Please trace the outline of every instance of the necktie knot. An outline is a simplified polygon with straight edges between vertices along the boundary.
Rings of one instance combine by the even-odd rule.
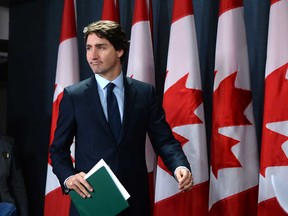
[[[112,92],[115,86],[115,84],[110,82],[110,83],[107,84],[106,89],[107,87],[107,92]]]

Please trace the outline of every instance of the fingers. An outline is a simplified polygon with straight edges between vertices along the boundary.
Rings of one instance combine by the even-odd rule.
[[[192,189],[193,185],[193,181],[191,181],[189,182],[183,186],[183,188],[179,190],[182,190],[183,192],[188,191],[191,189]]]
[[[191,189],[193,185],[193,180],[192,173],[187,169],[179,169],[176,173],[176,177],[178,181],[179,185],[178,186],[179,190],[183,191],[187,191]]]
[[[72,189],[76,191],[80,196],[84,198],[89,197],[87,198],[91,197],[89,191],[92,192],[93,190],[93,189],[88,182],[84,179],[85,173],[83,172],[76,174],[67,179],[66,184],[66,186],[70,189]]]

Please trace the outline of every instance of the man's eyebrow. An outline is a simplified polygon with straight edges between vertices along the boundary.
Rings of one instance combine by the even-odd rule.
[[[98,46],[96,47],[103,46],[107,46],[107,44],[105,43],[99,43],[97,44],[86,44],[86,46]]]
[[[100,43],[102,44],[98,44],[94,45],[97,47],[106,46],[108,45],[105,43]]]

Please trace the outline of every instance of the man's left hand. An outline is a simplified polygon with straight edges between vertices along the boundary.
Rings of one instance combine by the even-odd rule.
[[[180,168],[175,171],[175,176],[179,184],[178,185],[179,190],[183,191],[187,191],[191,189],[193,185],[193,179],[192,174],[188,169],[182,168]]]

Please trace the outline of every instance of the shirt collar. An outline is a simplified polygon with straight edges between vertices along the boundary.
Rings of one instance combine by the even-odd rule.
[[[107,84],[111,82],[115,84],[116,86],[122,90],[123,90],[123,78],[122,71],[117,78],[112,81],[110,81],[97,74],[95,74],[95,76],[96,80],[102,90],[103,89],[107,86]]]

